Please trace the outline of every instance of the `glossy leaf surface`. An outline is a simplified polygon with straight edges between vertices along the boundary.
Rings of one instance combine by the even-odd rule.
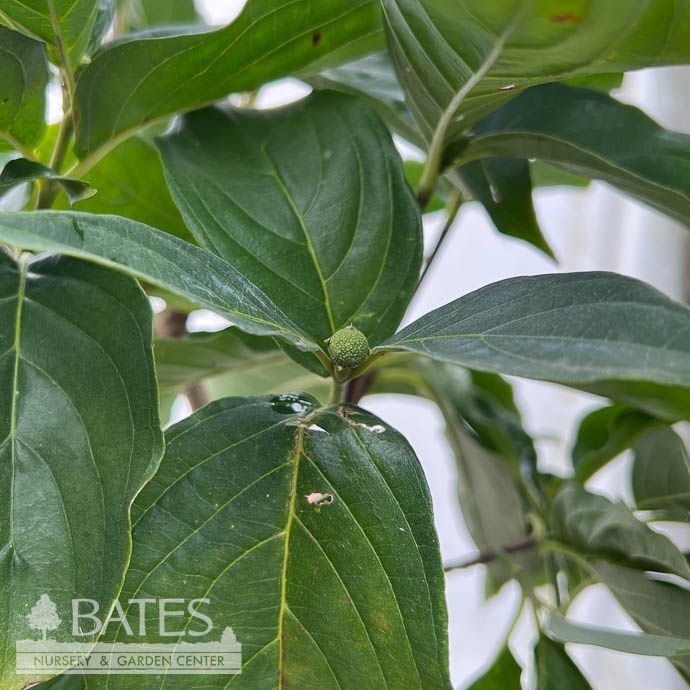
[[[312,67],[316,69],[357,57],[380,42],[380,10],[371,0],[251,0],[238,17],[226,27],[206,33],[126,40],[103,50],[83,72],[77,85],[75,109],[79,117],[76,146],[77,154],[83,158],[114,139],[122,139],[153,120],[211,103],[232,92],[251,91],[264,83]]]
[[[405,328],[376,350],[401,349],[474,368],[566,384],[638,404],[641,408],[687,416],[690,412],[690,341],[682,336],[690,327],[690,310],[640,281],[612,273],[585,272],[512,278],[489,285],[431,312]]]
[[[268,398],[229,398],[213,403],[167,431],[167,451],[159,472],[140,495],[134,507],[134,552],[122,597],[177,596],[209,598],[216,632],[230,625],[242,645],[243,665],[240,676],[205,676],[207,688],[362,688],[448,688],[442,567],[432,520],[430,497],[417,459],[401,436],[364,411],[354,408],[321,410],[302,425],[303,416],[315,410],[312,399],[293,395]],[[88,677],[88,687],[131,688],[189,688],[188,677],[172,676]],[[314,503],[314,492],[329,496],[320,506]],[[124,640],[125,631],[114,626],[111,635]],[[128,612],[137,621],[136,606]],[[176,642],[183,635],[163,640]],[[181,583],[179,573],[188,573]]]
[[[3,213],[0,218],[0,240],[8,244],[36,251],[50,251],[84,258],[118,269],[191,300],[233,320],[238,327],[250,333],[284,337],[300,348],[313,351],[317,346],[293,324],[259,289],[240,274],[229,264],[213,254],[156,229],[121,217],[71,212]]]
[[[683,0],[673,5],[664,0],[651,0],[622,4],[617,0],[575,0],[565,3],[561,0],[543,0],[526,3],[519,0],[500,0],[488,3],[481,0],[383,0],[384,14],[392,55],[411,109],[428,138],[457,92],[464,88],[465,96],[450,132],[451,137],[509,100],[524,87],[584,75],[601,74],[667,64],[684,64],[687,60],[687,45],[690,38],[690,4]]]
[[[449,149],[450,158],[470,159],[487,156],[513,156],[543,160],[576,174],[605,181],[658,210],[675,218],[686,225],[690,224],[690,135],[664,129],[636,107],[623,104],[607,95],[596,91],[552,84],[530,89],[477,125],[468,143],[460,142]]]
[[[375,344],[392,334],[403,316],[417,280],[421,259],[421,226],[418,208],[404,177],[401,162],[386,129],[366,104],[347,95],[321,92],[274,112],[206,109],[186,116],[180,131],[159,141],[171,193],[198,242],[227,260],[263,290],[296,323],[320,343],[351,322]]]
[[[25,616],[44,593],[54,601],[61,621],[69,618],[73,597],[94,599],[106,610],[117,595],[128,561],[131,541],[129,512],[132,499],[155,470],[162,452],[151,344],[151,311],[146,297],[134,281],[110,270],[70,258],[38,257],[20,267],[0,252],[0,496],[0,687],[4,690],[23,688],[34,677],[15,677],[14,641],[34,638]],[[53,639],[71,642],[70,625],[63,625],[50,634]]]

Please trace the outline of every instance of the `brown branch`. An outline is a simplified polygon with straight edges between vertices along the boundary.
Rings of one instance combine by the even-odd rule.
[[[456,570],[463,569],[477,565],[486,564],[505,554],[511,554],[531,549],[537,546],[537,542],[533,537],[529,537],[494,549],[488,549],[480,550],[478,555],[471,559],[454,564],[446,565],[444,569],[447,573]]]
[[[346,387],[343,399],[344,402],[354,404],[358,404],[362,398],[368,391],[371,386],[374,382],[377,374],[377,370],[370,370],[360,376],[349,381]]]

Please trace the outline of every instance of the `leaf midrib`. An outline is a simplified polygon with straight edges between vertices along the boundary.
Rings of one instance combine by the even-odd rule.
[[[299,475],[299,465],[301,456],[303,452],[305,427],[302,423],[295,434],[295,441],[293,474],[290,489],[290,496],[284,534],[284,547],[281,572],[281,582],[280,603],[278,617],[278,689],[282,690],[284,686],[284,658],[285,654],[284,647],[284,621],[288,611],[287,597],[288,565],[291,530],[295,517],[297,500],[297,486]]]
[[[273,160],[264,146],[262,146],[261,151],[271,168],[272,174],[285,198],[304,235],[307,249],[316,270],[317,276],[322,288],[326,313],[331,331],[331,333],[335,332],[336,328],[331,306],[327,283],[313,245],[309,231],[306,226],[304,218],[296,206],[292,197]]]
[[[16,432],[19,373],[21,357],[20,353],[21,331],[21,324],[28,266],[27,260],[19,260],[19,281],[17,297],[17,308],[15,314],[15,328],[13,345],[14,355],[10,409],[10,442],[11,450],[10,454],[11,460],[10,506],[9,523],[9,530],[10,544],[12,551],[12,558],[15,559],[14,516],[14,486],[16,470]]]

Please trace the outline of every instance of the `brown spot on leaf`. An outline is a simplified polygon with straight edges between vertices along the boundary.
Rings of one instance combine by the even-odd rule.
[[[311,41],[313,46],[315,47],[319,45],[322,39],[322,35],[320,31],[316,30],[312,35]]]
[[[575,24],[581,22],[581,17],[574,13],[565,11],[567,12],[564,12],[552,14],[549,18],[549,21],[556,24]]]

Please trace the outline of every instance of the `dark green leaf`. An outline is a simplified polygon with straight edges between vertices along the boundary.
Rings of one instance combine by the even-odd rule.
[[[634,445],[634,460],[632,480],[633,492],[638,509],[658,512],[660,517],[681,521],[687,520],[690,512],[690,464],[684,442],[673,430],[667,427],[662,427],[646,431],[637,438]]]
[[[164,177],[159,154],[154,144],[143,137],[135,136],[119,145],[90,170],[86,176],[91,184],[98,190],[96,196],[79,204],[77,210],[93,213],[120,215],[161,229],[189,241],[193,239],[173,202]],[[62,207],[58,200],[54,207]]]
[[[452,100],[463,89],[465,95],[450,132],[450,136],[472,124],[512,98],[519,90],[532,85],[583,75],[603,74],[666,64],[685,64],[688,58],[687,47],[690,37],[690,3],[686,0],[670,5],[667,0],[623,3],[618,0],[570,0],[546,0],[536,3],[520,3],[513,0],[458,0],[383,0],[384,16],[393,58],[411,110],[428,138]]]
[[[40,212],[0,214],[0,241],[34,251],[51,251],[83,258],[124,271],[147,282],[183,296],[230,319],[240,328],[249,333],[281,336],[303,350],[315,350],[318,346],[304,334],[254,285],[227,263],[215,255],[168,234],[137,222],[115,216],[97,215],[72,212],[44,211]]]
[[[88,182],[58,174],[49,167],[41,163],[23,158],[18,158],[10,161],[5,165],[0,174],[0,193],[16,185],[38,181],[53,181],[59,184],[64,190],[70,205],[81,199],[88,198],[97,192]]]
[[[543,629],[555,640],[562,643],[572,643],[597,646],[632,654],[661,657],[669,657],[681,655],[690,655],[690,638],[678,638],[671,636],[624,632],[609,628],[593,627],[572,622],[554,612],[549,615]]]
[[[584,272],[515,278],[501,281],[475,291],[424,316],[391,338],[376,350],[402,349],[477,369],[563,383],[618,398],[652,412],[685,417],[690,416],[690,341],[682,335],[690,329],[690,310],[640,281],[611,273]]]
[[[467,529],[478,549],[488,552],[500,551],[503,546],[525,541],[529,535],[525,501],[517,485],[516,477],[505,459],[481,446],[463,429],[461,420],[452,418],[446,413],[446,433],[455,456],[459,479],[458,491],[459,503]],[[490,595],[498,591],[504,583],[514,578],[518,570],[533,571],[538,564],[538,557],[527,548],[526,552],[514,554],[504,559],[499,557],[487,564],[487,580],[486,591]]]
[[[670,583],[659,581],[640,571],[605,562],[596,561],[594,566],[598,575],[611,591],[620,604],[645,633],[676,638],[690,639],[690,594],[687,589]],[[669,659],[689,683],[690,681],[690,657],[685,656]]]
[[[428,492],[419,463],[403,438],[366,412],[353,407],[315,411],[312,400],[292,395],[272,398],[226,399],[209,405],[167,432],[167,452],[157,476],[142,491],[133,508],[133,556],[121,597],[208,597],[215,628],[212,639],[230,625],[242,645],[243,669],[237,684],[249,688],[420,688],[449,688],[442,570]],[[108,678],[108,688],[190,688],[186,676],[141,676]],[[206,688],[226,688],[228,677],[209,675],[203,679]],[[333,497],[320,507],[308,501],[315,492]],[[94,675],[94,687],[103,687],[105,679]],[[127,612],[136,627],[136,606]],[[174,642],[181,638],[171,636],[160,641]],[[158,641],[155,631],[146,641]],[[316,413],[303,423],[303,415]]]
[[[576,478],[583,483],[610,461],[632,446],[637,436],[647,428],[661,423],[661,421],[643,412],[631,409],[624,405],[613,405],[596,410],[585,417],[580,424],[572,455]]]
[[[307,82],[316,89],[331,89],[367,98],[370,103],[390,129],[420,148],[424,149],[424,143],[420,133],[410,114],[405,101],[405,95],[396,77],[394,69],[387,52],[380,52],[372,54],[353,62],[327,70],[315,76],[306,78]]]
[[[507,647],[501,651],[501,652],[490,668],[478,679],[467,688],[467,690],[521,690],[521,684],[520,680],[522,670]]]
[[[591,686],[568,655],[563,646],[541,635],[535,648],[536,666],[536,690],[591,690]]]
[[[690,135],[665,130],[637,108],[623,104],[600,92],[551,84],[528,90],[478,125],[467,142],[460,142],[449,151],[449,156],[465,160],[488,156],[513,156],[545,160],[575,174],[603,180],[638,199],[686,224],[690,224]]]
[[[458,474],[459,503],[467,529],[478,549],[485,551],[494,551],[504,546],[525,540],[529,536],[526,503],[517,481],[520,466],[480,444],[473,435],[472,422],[476,425],[480,433],[487,427],[494,431],[503,427],[496,417],[493,421],[493,428],[486,422],[492,411],[500,409],[494,399],[492,407],[483,409],[468,372],[453,367],[438,368],[426,371],[426,378],[446,422],[446,435],[455,457]],[[513,563],[499,557],[487,564],[487,594],[492,595],[507,581],[515,577],[516,569],[534,570],[536,556],[528,551],[512,556]],[[489,435],[489,444],[496,438]]]
[[[4,16],[13,28],[44,41],[50,46],[56,61],[60,63],[63,52],[72,68],[76,67],[88,46],[99,11],[99,0],[0,0],[0,16]]]
[[[316,70],[329,64],[343,62],[367,52],[380,41],[380,15],[378,5],[370,0],[269,0],[250,0],[239,17],[226,27],[207,33],[127,40],[102,51],[82,73],[76,91],[75,110],[79,118],[76,145],[77,154],[83,158],[113,139],[121,139],[151,121],[182,110],[189,110],[219,99],[229,93],[252,90],[266,82],[310,68]]]
[[[690,580],[690,567],[679,550],[667,537],[652,530],[644,523],[636,519],[630,509],[622,503],[614,503],[601,496],[589,493],[578,485],[568,484],[558,493],[552,505],[551,522],[552,537],[588,555],[605,557],[645,569],[673,573]]]
[[[523,467],[530,476],[536,468],[536,453],[531,439],[524,429],[520,413],[515,403],[512,386],[496,374],[469,370],[460,367],[419,358],[409,365],[421,373],[434,393],[447,396],[473,436],[485,447],[496,452],[512,463],[515,469]]]
[[[163,451],[160,431],[151,346],[151,310],[144,294],[132,279],[92,264],[64,257],[38,257],[19,267],[0,251],[0,543],[0,687],[9,690],[19,689],[36,678],[14,676],[14,640],[30,639],[34,633],[27,627],[26,614],[42,594],[49,594],[63,620],[69,616],[72,598],[94,598],[106,611],[119,590],[130,553],[129,509],[135,495],[154,471]],[[50,636],[58,641],[71,641],[69,625],[63,625]]]
[[[375,344],[392,334],[401,320],[418,279],[422,249],[420,212],[404,177],[400,160],[388,133],[375,114],[362,100],[331,92],[319,92],[295,104],[271,111],[209,109],[186,115],[180,131],[160,140],[160,149],[173,197],[198,241],[227,260],[263,290],[296,323],[319,343],[351,322]]]
[[[456,171],[473,198],[482,204],[499,232],[528,242],[550,257],[555,258],[541,231],[532,202],[532,185],[528,160],[506,157],[497,157],[474,161],[462,166]]]
[[[2,84],[2,96],[0,100],[0,149],[11,148],[26,154],[37,144],[45,128],[45,91],[49,76],[48,61],[44,45],[0,25],[0,84]]]

